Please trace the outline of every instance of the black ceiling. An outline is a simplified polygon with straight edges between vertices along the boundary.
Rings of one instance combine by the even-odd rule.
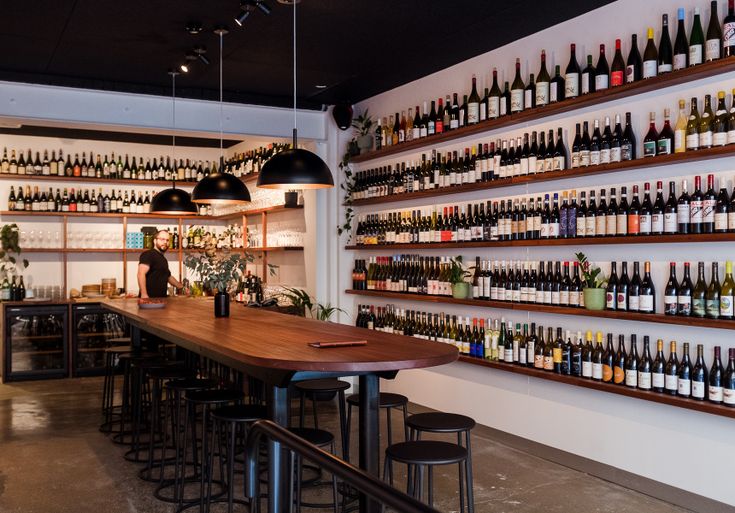
[[[232,19],[239,9],[239,0],[152,0],[17,0],[2,2],[0,80],[5,80],[161,95],[170,95],[170,79],[166,71],[182,62],[187,51],[198,45],[206,45],[210,66],[195,62],[189,74],[177,78],[177,94],[191,98],[218,99],[218,39],[211,29],[224,21],[231,29],[224,41],[224,80],[226,101],[282,106],[291,105],[291,7],[267,0],[273,12],[268,16],[256,9],[239,29]],[[299,105],[306,108],[321,108],[322,104],[354,103],[609,3],[614,0],[567,0],[560,2],[533,0],[303,0],[298,5]],[[193,36],[184,30],[190,20],[201,21],[205,31]]]

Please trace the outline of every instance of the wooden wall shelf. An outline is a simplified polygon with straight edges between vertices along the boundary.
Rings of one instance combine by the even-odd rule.
[[[563,375],[530,367],[490,361],[467,356],[460,356],[459,361],[470,364],[533,377],[566,384],[625,396],[658,403],[735,419],[735,408],[704,401],[650,391],[646,391],[615,384],[600,382],[574,376]]]
[[[651,244],[690,243],[719,242],[735,242],[735,233],[712,233],[710,234],[685,234],[663,235],[618,236],[572,238],[542,239],[525,240],[460,242],[404,244],[352,245],[345,246],[346,250],[401,250],[444,249],[455,249],[497,247],[525,247],[548,246],[574,246],[599,245]]]
[[[366,291],[347,289],[346,294],[375,297],[382,297],[387,299],[425,302],[437,304],[453,304],[486,308],[568,315],[654,323],[735,330],[735,320],[724,320],[692,317],[672,316],[661,314],[648,314],[635,312],[606,310],[596,311],[581,308],[524,303],[519,303],[473,299],[457,299],[450,297],[413,294],[370,290]]]
[[[299,205],[296,207],[286,207],[283,205],[279,205],[271,207],[235,212],[216,216],[217,219],[222,220],[239,219],[243,216],[250,216],[265,213],[272,214],[282,212],[303,210],[303,205]]]
[[[127,179],[113,179],[107,178],[63,176],[53,175],[42,175],[10,174],[4,173],[0,175],[0,180],[23,181],[43,181],[61,182],[75,184],[85,184],[97,186],[104,184],[127,185],[135,185],[157,187],[171,187],[171,180],[149,180]],[[177,187],[194,187],[196,182],[176,181]]]
[[[193,215],[170,215],[148,214],[118,213],[65,212],[44,212],[22,211],[0,211],[0,216],[33,217],[78,217],[101,218],[113,218],[120,219],[124,218],[131,219],[152,219],[163,220],[167,219],[174,220],[220,220],[219,216]]]
[[[352,157],[351,162],[362,163],[413,150],[424,148],[493,130],[536,121],[547,117],[628,97],[730,72],[735,71],[735,57],[728,57],[670,73],[573,98],[549,105],[525,110],[521,112],[501,117],[440,134],[403,143]]]
[[[432,198],[476,191],[505,188],[525,184],[552,181],[602,174],[610,174],[632,170],[638,170],[675,164],[697,162],[720,158],[735,156],[735,144],[698,151],[693,151],[650,158],[641,158],[630,161],[571,169],[519,176],[491,181],[454,186],[366,199],[353,200],[351,206],[361,206],[399,202],[415,199]]]

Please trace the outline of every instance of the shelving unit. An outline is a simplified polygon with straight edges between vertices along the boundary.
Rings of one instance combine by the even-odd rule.
[[[735,57],[729,57],[661,75],[648,79],[622,85],[544,106],[526,110],[498,118],[485,121],[440,134],[386,147],[353,157],[351,161],[355,163],[363,163],[397,154],[451,141],[501,128],[528,123],[555,115],[630,97],[636,95],[719,75],[725,73],[735,71]]]
[[[671,316],[662,314],[648,314],[636,312],[607,310],[597,311],[574,307],[527,303],[520,303],[474,299],[456,299],[451,297],[401,293],[385,291],[365,290],[357,290],[347,289],[346,294],[374,297],[382,297],[397,300],[424,302],[438,304],[452,304],[487,308],[569,315],[632,321],[712,328],[718,329],[735,330],[735,320],[712,319],[706,318]]]

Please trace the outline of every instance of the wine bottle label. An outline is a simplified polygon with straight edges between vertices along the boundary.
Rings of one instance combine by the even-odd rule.
[[[570,296],[569,291],[561,291],[559,294],[559,304],[562,306],[568,306],[570,303]],[[552,298],[552,304],[553,302],[553,296]]]
[[[535,94],[536,105],[539,106],[545,105],[549,103],[549,82],[537,82],[536,85],[536,96]]]
[[[724,404],[731,405],[735,405],[735,388],[725,388],[723,391],[723,400]]]
[[[560,305],[561,301],[561,293],[558,291],[552,291],[551,294],[551,304],[554,305]]]
[[[628,307],[630,311],[639,311],[640,309],[640,296],[634,295],[630,295],[628,298]]]
[[[546,290],[545,292],[544,290],[543,303],[546,304],[552,304],[552,293],[550,290]]]
[[[598,380],[602,380],[603,376],[603,371],[602,367],[603,367],[601,363],[594,363],[593,361],[592,368],[592,378]]]
[[[604,75],[596,75],[595,78],[595,88],[598,92],[600,90],[607,89],[609,86],[609,78],[607,74],[602,74]]]
[[[715,60],[720,58],[720,42],[719,38],[717,39],[711,39],[706,41],[705,56],[707,61]]]
[[[591,78],[589,73],[585,71],[582,75],[582,77],[581,90],[582,94],[588,94],[590,91],[590,84]]]
[[[705,302],[705,314],[709,317],[717,318],[719,316],[720,308],[720,303],[719,298],[711,299],[707,298]]]
[[[664,298],[664,312],[669,315],[676,315],[677,309],[677,296],[666,295]]]
[[[551,171],[555,169],[555,161],[554,157],[546,157],[544,161],[544,171],[549,172],[547,171]]]
[[[667,64],[663,63],[658,65],[658,74],[662,74],[664,73],[671,72],[673,68],[672,69],[672,64]]]
[[[591,237],[595,236],[596,230],[596,218],[594,217],[587,217],[585,221],[586,226],[585,230],[585,234],[587,237]]]
[[[606,217],[608,216],[600,215],[602,216],[597,216],[595,220],[595,230],[597,235],[601,236],[606,234]]]
[[[571,154],[571,168],[574,169],[580,167],[580,152],[578,151],[573,151]]]
[[[490,96],[488,103],[488,118],[493,119],[499,117],[500,113],[500,98],[497,96]]]
[[[586,224],[586,218],[582,217],[577,218],[576,235],[578,237],[583,237],[585,236]],[[735,219],[732,220],[735,222]],[[733,217],[735,218],[735,214]]]
[[[727,317],[731,317],[734,315],[733,300],[733,295],[721,295],[720,300],[720,316]]]
[[[623,292],[618,292],[616,295],[616,301],[615,305],[618,310],[622,310],[624,311],[628,309],[627,300],[627,295]],[[608,308],[613,308],[609,306],[608,306]],[[608,299],[608,303],[610,302]]]
[[[661,214],[653,214],[651,217],[651,232],[658,233],[663,232],[664,228],[664,216]]]
[[[599,163],[602,164],[606,164],[610,163],[611,159],[611,153],[609,148],[604,148],[600,150]]]
[[[539,289],[537,289],[534,302],[538,304],[543,304],[544,300],[544,291]]]
[[[521,291],[519,290],[513,290],[512,293],[512,301],[515,302],[520,302],[521,300]]]
[[[582,167],[588,167],[590,164],[590,151],[586,149],[584,149],[579,152],[579,166]]]
[[[693,398],[703,399],[705,396],[705,392],[707,387],[703,381],[694,381],[694,379],[691,383],[691,394]]]
[[[656,148],[657,144],[656,141],[644,141],[643,148],[643,156],[646,157],[652,157],[656,156]]]
[[[633,387],[637,387],[638,385],[638,374],[636,370],[632,370],[626,369],[625,372],[625,384],[628,386]]]
[[[652,385],[652,376],[650,372],[638,371],[638,388],[646,390],[650,390]]]
[[[564,154],[559,156],[555,156],[553,159],[553,169],[556,170],[562,170],[566,168],[565,158]]]
[[[593,373],[593,365],[591,361],[583,361],[582,364],[582,376],[585,377],[592,377]]]
[[[678,395],[681,395],[687,397],[691,395],[691,381],[688,379],[678,378],[677,384],[678,386],[677,391]]]
[[[652,384],[653,388],[659,389],[663,389],[665,386],[665,377],[663,373],[658,373],[654,372],[653,374],[652,372]]]
[[[633,65],[627,65],[626,67],[626,71],[625,82],[627,83],[631,83],[635,81],[635,66]]]
[[[589,161],[590,165],[595,166],[600,164],[600,158],[601,152],[599,151],[591,150],[589,153]]]
[[[633,156],[633,149],[631,143],[621,144],[621,157],[622,161],[625,161],[632,160]]]
[[[610,78],[611,86],[613,87],[622,85],[624,82],[625,75],[624,71],[612,71],[611,74],[611,80]]]
[[[723,46],[726,48],[731,46],[735,46],[735,22],[725,22],[723,28]]]
[[[685,203],[677,205],[677,224],[689,224],[690,220],[690,204]]]
[[[723,146],[727,144],[728,136],[728,132],[722,131],[720,132],[714,132],[712,139],[712,146]]]
[[[602,366],[602,381],[607,382],[611,382],[613,379],[613,368],[606,364]]]
[[[640,216],[636,214],[629,214],[627,217],[627,230],[629,234],[638,234],[640,231]],[[620,221],[618,224],[620,225]]]
[[[723,402],[723,387],[719,386],[711,386],[711,384],[708,388],[708,392],[709,400],[713,402],[717,402],[718,403]]]
[[[653,305],[654,301],[654,295],[642,294],[640,296],[639,311],[646,313],[650,313],[654,311]]]
[[[525,350],[520,350],[518,356],[518,362],[523,365],[526,365],[527,363],[527,355]]]
[[[616,365],[613,370],[613,381],[615,384],[619,384],[624,383],[625,379],[625,372],[624,368]]]
[[[678,54],[674,55],[673,64],[674,70],[678,70],[683,69],[687,67],[687,54],[681,53],[683,54]]]
[[[548,237],[551,238],[555,238],[559,237],[559,230],[560,226],[558,222],[553,222],[548,224]]]
[[[667,375],[669,374],[665,375],[665,389],[668,390],[673,391],[677,390],[678,386],[678,377],[675,375]]]
[[[572,306],[579,306],[580,295],[580,291],[571,291],[567,294],[569,294],[569,305]]]
[[[664,232],[668,234],[673,234],[677,233],[678,229],[678,220],[676,212],[670,212],[664,214],[663,219],[664,217]]]
[[[713,140],[713,134],[711,130],[704,131],[699,134],[699,146],[704,148],[712,146]]]
[[[517,361],[517,357],[515,361],[514,359],[513,348],[512,346],[505,346],[504,353],[504,357],[505,361],[510,362]]]
[[[567,73],[565,76],[565,96],[568,98],[579,96],[579,73]]]
[[[695,150],[699,148],[699,134],[695,133],[696,134],[687,134],[686,139],[686,149],[689,150]]]
[[[617,146],[616,147],[612,147],[610,150],[610,161],[611,163],[620,162],[622,159],[622,152],[621,147]]]
[[[506,288],[504,291],[503,300],[509,302],[513,301],[513,290],[511,289]]]
[[[534,92],[531,90],[526,89],[528,90],[524,90],[524,105],[526,108],[530,108],[533,106],[534,96]]]
[[[714,212],[716,205],[716,199],[705,199],[702,203],[703,207],[702,208],[702,219],[704,223],[714,223]]]
[[[703,51],[702,44],[692,44],[689,48],[689,66],[697,65],[702,63]]]
[[[475,102],[471,102],[473,103],[468,103],[467,108],[467,124],[476,124],[479,120],[479,103]]]
[[[705,300],[700,297],[698,298],[692,298],[692,310],[695,315],[701,317],[705,316],[706,309],[706,305]]]
[[[487,118],[487,104],[483,101],[481,104],[480,102],[479,119],[481,121],[485,121]]]
[[[611,291],[607,291],[609,292],[606,292],[606,309],[611,310],[615,310],[616,304],[616,294]]]
[[[700,200],[693,200],[690,204],[690,223],[700,224],[702,222],[702,218],[703,212],[702,213],[703,206],[703,202]]]
[[[606,235],[615,235],[617,232],[617,215],[606,215]]]
[[[657,60],[647,60],[643,62],[643,79],[651,78],[656,76],[658,71],[658,64]]]
[[[685,151],[686,147],[686,134],[685,130],[676,130],[674,136],[674,152],[681,152]]]

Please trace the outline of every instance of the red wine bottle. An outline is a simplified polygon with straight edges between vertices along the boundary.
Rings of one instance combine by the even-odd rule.
[[[611,67],[610,78],[610,86],[614,87],[622,85],[625,81],[626,66],[622,56],[621,47],[621,40],[616,38],[615,45],[615,52]]]

